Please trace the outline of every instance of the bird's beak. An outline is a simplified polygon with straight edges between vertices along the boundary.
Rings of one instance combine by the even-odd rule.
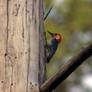
[[[48,32],[52,37],[53,35],[53,33],[48,31]]]

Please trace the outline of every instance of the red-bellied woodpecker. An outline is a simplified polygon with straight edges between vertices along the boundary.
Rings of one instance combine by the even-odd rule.
[[[46,48],[46,62],[48,63],[55,53],[59,44],[62,40],[62,36],[58,33],[54,33],[48,32],[52,37],[51,39],[47,41]]]

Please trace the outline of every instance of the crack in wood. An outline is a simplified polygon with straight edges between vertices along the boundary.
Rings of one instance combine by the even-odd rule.
[[[6,20],[7,23],[6,25],[6,29],[5,42],[6,40],[5,45],[5,65],[4,67],[5,69],[4,73],[5,77],[4,75],[3,88],[3,92],[5,92],[6,79],[6,74],[7,74],[6,70],[6,66],[7,58],[6,58],[8,51],[8,26],[9,20],[9,16],[8,11],[9,13],[8,8],[9,1],[7,0],[6,4],[7,3],[6,9],[7,13],[6,11],[7,15],[6,14],[7,18],[7,22]]]
[[[20,8],[20,4],[17,4],[17,2],[14,6],[14,10],[12,14],[15,16],[18,16],[19,8]]]

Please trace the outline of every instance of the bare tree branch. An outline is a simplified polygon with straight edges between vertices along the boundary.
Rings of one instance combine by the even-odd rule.
[[[79,53],[74,56],[68,61],[67,61],[66,65],[65,63],[64,65],[55,75],[50,78],[40,87],[40,91],[43,92],[50,92],[54,89],[62,82],[76,69],[79,65],[83,63],[86,59],[92,55],[92,43],[89,44],[84,46],[79,52]]]
[[[44,18],[44,22],[50,13],[53,7],[52,5],[51,7],[46,14]]]

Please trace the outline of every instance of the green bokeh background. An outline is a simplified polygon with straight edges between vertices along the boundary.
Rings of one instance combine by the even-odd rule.
[[[67,60],[77,53],[82,46],[90,42],[92,42],[92,0],[57,0],[44,0],[44,11],[45,15],[46,13],[51,6],[53,5],[53,8],[49,15],[44,24],[45,28],[46,36],[48,40],[50,37],[50,36],[47,32],[48,29],[51,32],[60,33],[63,37],[63,39],[57,50],[55,54],[51,60],[49,64],[47,64],[47,76],[48,78],[57,72],[64,63],[68,61]],[[86,87],[86,84],[83,84],[83,78],[84,80],[85,76],[92,75],[92,57],[91,57],[79,67],[76,71],[72,73],[68,79],[63,82],[55,91],[58,92],[92,92],[92,89],[88,87]],[[73,91],[74,90],[76,91]]]

